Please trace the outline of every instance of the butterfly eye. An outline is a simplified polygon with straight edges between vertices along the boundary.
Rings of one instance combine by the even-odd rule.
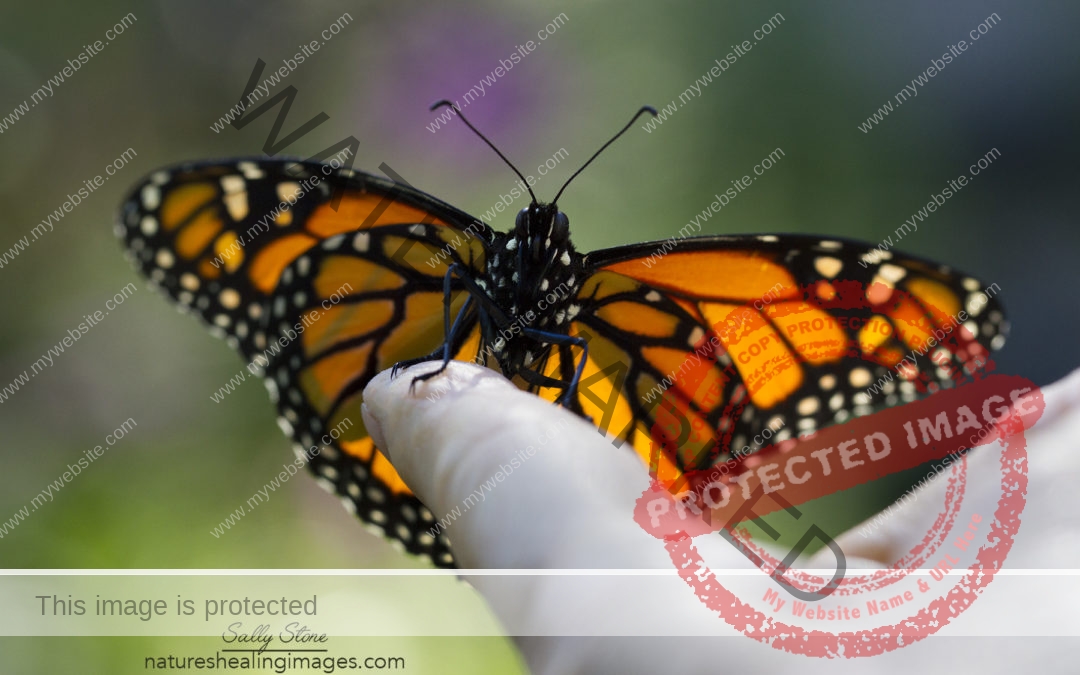
[[[568,217],[561,211],[556,213],[553,222],[553,236],[557,238],[565,238],[569,233],[569,222]]]
[[[522,229],[526,227],[527,218],[529,209],[524,207],[517,215],[515,221],[515,228]]]

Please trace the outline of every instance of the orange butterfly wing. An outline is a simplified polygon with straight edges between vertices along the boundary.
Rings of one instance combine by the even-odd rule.
[[[984,366],[991,349],[1001,348],[1008,326],[996,294],[1000,288],[912,257],[881,253],[862,243],[789,235],[767,235],[759,237],[705,237],[682,240],[674,251],[659,256],[661,242],[593,252],[585,258],[591,273],[578,292],[580,307],[569,331],[589,340],[588,356],[578,395],[578,408],[618,442],[628,441],[664,482],[672,483],[688,469],[700,469],[733,452],[748,453],[760,447],[761,431],[770,429],[766,438],[781,440],[917,397]],[[566,381],[582,352],[577,348],[551,348],[536,368],[545,375]],[[948,346],[936,345],[935,333],[949,336]],[[554,400],[557,390],[538,392]],[[665,451],[657,454],[654,436]]]
[[[452,565],[448,539],[437,531],[432,514],[418,501],[368,436],[359,412],[362,389],[375,374],[397,362],[429,353],[443,343],[443,278],[450,263],[459,263],[476,275],[483,272],[491,231],[472,217],[411,188],[362,173],[318,163],[258,159],[181,166],[156,172],[135,188],[122,207],[117,231],[135,265],[183,309],[195,313],[244,355],[251,371],[266,374],[266,385],[280,412],[279,424],[295,442],[294,449],[321,482],[369,525],[414,553],[427,555],[440,565]],[[465,316],[464,338],[456,347],[457,358],[473,360],[480,346],[475,316]],[[455,311],[463,305],[465,293],[459,289],[452,294]]]

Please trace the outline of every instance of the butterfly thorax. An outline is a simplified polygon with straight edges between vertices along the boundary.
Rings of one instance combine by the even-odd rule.
[[[494,301],[507,315],[508,325],[500,326],[492,315],[484,327],[484,339],[505,373],[516,373],[532,364],[550,343],[530,331],[565,334],[571,319],[580,309],[575,300],[582,276],[582,256],[575,251],[570,240],[568,218],[553,205],[535,203],[518,214],[514,230],[507,234],[498,234],[493,242],[483,286]]]

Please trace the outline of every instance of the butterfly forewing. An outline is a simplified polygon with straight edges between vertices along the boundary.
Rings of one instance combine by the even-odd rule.
[[[273,295],[284,269],[322,241],[338,235],[390,225],[428,224],[460,230],[437,237],[451,239],[475,221],[470,216],[408,187],[362,173],[311,162],[256,159],[182,165],[157,171],[136,187],[122,206],[117,231],[138,268],[182,307],[196,312],[218,334],[236,339],[247,356],[266,347],[257,343],[254,329],[265,301]]]

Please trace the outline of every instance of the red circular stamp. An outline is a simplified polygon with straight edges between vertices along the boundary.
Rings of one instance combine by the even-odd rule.
[[[949,312],[931,307],[920,297],[924,322],[902,317],[900,309],[914,300],[898,288],[844,288],[840,281],[825,294],[818,285],[755,303],[756,311],[726,314],[698,344],[713,344],[711,363],[679,370],[682,380],[652,430],[652,487],[639,498],[633,517],[646,531],[663,540],[677,570],[701,601],[731,626],[753,638],[789,652],[822,657],[873,656],[911,644],[940,630],[968,607],[1001,569],[1019,526],[1027,491],[1026,430],[1038,420],[1044,407],[1040,390],[1022,377],[993,374],[987,351],[973,338],[965,311]],[[812,428],[751,454],[732,446],[731,424],[703,434],[686,401],[699,399],[701,387],[710,386],[710,368],[737,370],[741,388],[728,399],[722,420],[738,419],[749,402],[760,408],[780,393],[792,391],[790,363],[768,352],[775,333],[807,363],[857,359],[890,369],[887,383],[908,383],[906,403],[872,412],[869,394],[853,396],[865,408],[842,422],[819,431]],[[808,522],[798,505],[934,461],[946,483],[943,502],[926,535],[887,569],[868,574],[848,574],[845,551],[819,526]],[[718,533],[763,574],[729,576],[721,583],[693,539]],[[806,532],[782,560],[750,539],[740,525],[751,521],[774,540],[780,538],[773,525]],[[791,568],[815,539],[836,561],[832,574],[819,575]],[[970,477],[965,451],[986,444],[980,452],[1001,452],[993,477],[982,462],[977,477]],[[1000,484],[1000,498],[994,503],[964,496],[969,479]],[[682,472],[670,469],[703,439],[708,460]],[[893,330],[897,341],[931,360],[907,359],[886,351]],[[850,383],[893,395],[899,388],[888,388],[853,370]],[[845,331],[828,332],[827,320],[856,331],[853,341]],[[811,413],[821,401],[811,396],[798,406]],[[811,334],[814,342],[799,342],[799,331]],[[917,384],[927,396],[921,399],[912,393]],[[932,379],[925,374],[927,363],[936,370]],[[724,463],[717,460],[724,452],[734,457]],[[762,432],[762,445],[773,435]]]

